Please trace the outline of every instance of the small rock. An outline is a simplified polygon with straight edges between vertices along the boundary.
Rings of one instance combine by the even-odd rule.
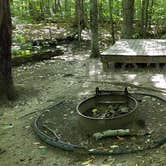
[[[123,113],[128,113],[128,108],[126,107],[122,107],[121,109],[120,107],[120,112]]]
[[[33,145],[40,145],[40,142],[34,142]]]
[[[20,163],[21,162],[25,161],[25,159],[20,159]]]
[[[64,74],[63,77],[73,77],[75,75],[71,74]]]
[[[156,98],[152,98],[152,101],[156,101]]]

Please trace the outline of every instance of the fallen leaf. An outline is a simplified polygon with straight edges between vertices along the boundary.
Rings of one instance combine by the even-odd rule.
[[[91,160],[88,160],[82,163],[82,166],[87,166],[93,162],[93,159],[89,159]]]
[[[13,124],[7,124],[3,126],[2,129],[9,129],[13,128]]]
[[[40,145],[40,142],[34,142],[33,145]]]
[[[124,141],[125,139],[125,138],[117,136],[117,139],[120,141]]]
[[[119,148],[119,146],[117,145],[114,145],[110,146],[110,148],[115,149],[115,148]]]

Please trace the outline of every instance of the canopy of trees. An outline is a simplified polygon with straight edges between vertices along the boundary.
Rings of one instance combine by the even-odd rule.
[[[97,3],[99,12],[98,13],[99,25],[104,26],[108,25],[112,21],[114,25],[116,34],[120,30],[124,35],[127,27],[125,25],[131,26],[129,31],[133,31],[133,35],[130,33],[129,37],[139,38],[147,36],[151,34],[156,36],[160,33],[161,27],[166,27],[166,20],[165,22],[166,14],[165,10],[166,6],[165,0],[98,0]],[[78,28],[78,33],[80,33],[82,29],[90,27],[90,10],[91,6],[90,4],[94,1],[86,0],[46,0],[48,1],[40,0],[12,0],[12,15],[17,21],[17,19],[29,22],[64,22],[69,24]],[[131,25],[133,23],[134,29],[132,30]],[[112,16],[110,20],[110,12]],[[79,24],[81,26],[76,26]]]

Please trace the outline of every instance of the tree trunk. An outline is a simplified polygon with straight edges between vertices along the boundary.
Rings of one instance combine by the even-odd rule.
[[[146,29],[144,28],[145,22],[145,16],[144,18],[145,14],[145,0],[142,0],[142,4],[141,13],[141,32],[140,32],[143,38],[145,33],[144,31]]]
[[[91,57],[99,57],[100,53],[99,52],[98,37],[98,5],[97,0],[90,0],[90,24],[92,36],[91,43]]]
[[[75,14],[77,26],[77,31],[79,42],[81,39],[81,35],[82,31],[86,26],[84,14],[84,1],[82,0],[76,0],[76,5]]]
[[[112,13],[113,9],[113,0],[109,0],[109,6],[110,20],[111,30],[112,40],[112,44],[116,43],[115,42],[115,32],[114,28],[113,17]]]
[[[102,25],[104,22],[103,9],[103,1],[101,0],[99,2],[99,8],[98,6],[99,12],[99,21]]]
[[[9,0],[0,0],[0,96],[7,96],[8,99],[13,99],[15,95],[14,92],[13,81],[12,77],[11,64],[11,17]]]
[[[141,33],[143,38],[147,37],[146,36],[148,23],[148,19],[149,15],[148,11],[149,5],[149,0],[142,0],[142,6],[141,21]]]
[[[149,0],[146,0],[146,4],[145,17],[145,36],[147,33],[147,31],[149,19]]]
[[[65,17],[66,20],[70,22],[71,21],[70,18],[71,20],[71,15],[70,2],[67,0],[65,0],[64,3]]]
[[[61,4],[60,0],[54,0],[53,12],[56,14],[56,13],[61,12],[61,7],[62,9]]]
[[[148,28],[151,28],[152,20],[153,8],[154,4],[154,0],[151,0],[150,8],[149,15],[149,21]]]
[[[133,26],[134,10],[134,0],[122,0],[123,15],[123,19],[122,34],[122,38],[132,38],[133,32]]]
[[[40,12],[43,13],[43,16],[45,11],[44,4],[43,0],[40,0]]]

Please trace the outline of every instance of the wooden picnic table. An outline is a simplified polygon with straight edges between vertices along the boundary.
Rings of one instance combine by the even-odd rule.
[[[103,52],[101,54],[101,60],[103,64],[104,69],[106,69],[108,68],[110,64],[119,63],[145,63],[149,64],[154,63],[166,63],[166,39],[124,39],[117,41],[115,44]]]

